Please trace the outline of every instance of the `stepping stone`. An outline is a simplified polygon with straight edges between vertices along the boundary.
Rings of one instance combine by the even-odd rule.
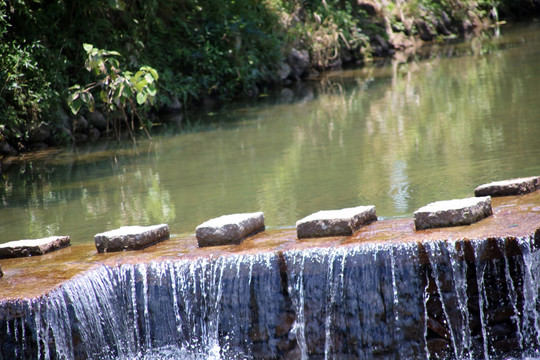
[[[170,236],[169,226],[166,224],[159,224],[161,225],[145,226],[128,226],[102,233],[96,234],[94,237],[96,248],[99,253],[138,250],[168,239]]]
[[[491,200],[490,196],[484,197],[474,197],[468,198],[434,202],[423,207],[414,212],[414,219],[416,230],[464,225],[468,225],[476,222],[488,216],[492,215]]]
[[[493,197],[504,196],[523,195],[535,191],[536,189],[540,189],[540,177],[527,177],[525,178],[519,178],[508,180],[492,182],[478,186],[474,191],[476,196],[491,196]]]
[[[312,214],[296,222],[297,234],[297,238],[310,238],[336,236],[346,236],[351,235],[362,226],[377,220],[375,206],[362,206],[337,210],[323,210]]]
[[[70,245],[70,236],[52,236],[47,238],[35,239],[29,239],[13,241],[2,244],[0,244],[0,259],[5,258],[25,257],[41,255]]]
[[[226,215],[217,218],[211,219],[197,226],[196,231],[196,236],[199,247],[215,246],[219,245],[240,244],[246,238],[265,229],[264,216],[263,212],[257,212],[253,213],[245,213]]]

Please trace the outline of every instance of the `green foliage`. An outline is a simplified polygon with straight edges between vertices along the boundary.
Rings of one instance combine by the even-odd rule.
[[[264,2],[249,0],[224,1],[202,0],[189,0],[178,2],[167,2],[167,7],[152,10],[158,15],[144,20],[150,32],[141,34],[141,39],[149,53],[160,53],[153,66],[163,70],[163,82],[167,88],[186,103],[195,100],[201,96],[216,95],[228,98],[233,97],[240,93],[248,93],[256,84],[269,80],[282,55],[280,32],[277,28],[277,16],[266,7]]]
[[[356,8],[352,2],[337,0],[315,1],[273,1],[273,7],[280,15],[282,22],[286,24],[286,46],[306,49],[310,51],[310,56],[312,60],[312,64],[320,69],[325,69],[329,67],[339,59],[343,51],[351,51],[361,57],[360,53],[361,49],[367,46],[369,41],[369,33],[365,30],[370,26],[365,12]]]
[[[83,47],[88,57],[85,63],[86,69],[97,77],[96,81],[85,86],[77,85],[70,87],[70,94],[68,98],[68,104],[73,114],[77,114],[84,104],[93,113],[95,106],[94,92],[99,92],[99,99],[106,105],[108,112],[120,111],[131,134],[134,129],[133,121],[134,117],[138,118],[142,127],[146,132],[146,126],[137,110],[137,106],[152,105],[157,92],[156,84],[159,77],[156,70],[148,66],[143,66],[134,74],[128,71],[122,71],[117,58],[121,53],[96,48],[92,45],[85,43]],[[115,130],[119,129],[119,124],[115,123]]]
[[[41,59],[46,51],[45,47],[38,41],[30,41],[10,39],[5,35],[12,30],[7,11],[7,5],[3,2],[0,6],[0,117],[1,121],[0,132],[0,139],[13,139],[17,143],[23,141],[27,138],[29,128],[33,122],[38,122],[40,118],[44,117],[54,104],[57,94],[52,87],[46,72],[36,64],[36,59]]]
[[[16,128],[24,130],[39,119],[51,122],[50,112],[68,97],[70,84],[89,84],[96,81],[94,73],[81,71],[87,54],[82,50],[85,43],[91,43],[98,49],[114,49],[123,54],[123,67],[129,69],[140,69],[141,73],[130,74],[124,71],[118,79],[110,74],[110,90],[117,91],[102,98],[117,108],[123,103],[112,99],[129,98],[125,81],[138,82],[142,79],[148,79],[149,68],[140,68],[143,63],[160,72],[160,92],[155,95],[151,85],[134,95],[136,100],[145,104],[154,99],[157,107],[176,96],[186,105],[208,95],[231,98],[243,93],[250,93],[257,84],[271,80],[282,55],[283,34],[276,14],[268,9],[264,1],[242,0],[215,1],[211,0],[97,0],[93,1],[73,0],[49,0],[46,5],[36,0],[16,0],[8,2],[0,2],[0,83],[2,87],[0,111],[4,119],[10,119],[5,128],[11,130],[9,136],[13,141]],[[83,91],[73,104],[75,108],[83,103],[101,100],[101,92]],[[102,53],[108,60],[103,64],[114,67],[114,59],[119,55]]]

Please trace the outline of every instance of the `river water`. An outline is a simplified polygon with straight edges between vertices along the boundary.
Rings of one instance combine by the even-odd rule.
[[[53,235],[70,235],[74,244],[92,242],[95,234],[122,226],[168,223],[173,234],[192,234],[197,225],[211,218],[230,213],[264,211],[268,228],[293,227],[297,220],[317,210],[375,204],[378,216],[383,218],[409,216],[418,208],[432,201],[472,196],[474,187],[486,182],[524,176],[540,175],[540,25],[534,24],[504,27],[499,38],[484,37],[453,45],[438,45],[412,61],[389,60],[386,64],[326,73],[320,82],[310,82],[258,99],[186,116],[180,128],[155,134],[152,142],[141,140],[138,144],[107,142],[25,155],[22,160],[5,161],[1,168],[2,182],[0,189],[0,242]]]

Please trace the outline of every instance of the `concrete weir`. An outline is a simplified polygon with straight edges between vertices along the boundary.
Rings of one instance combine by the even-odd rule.
[[[169,227],[167,224],[159,224],[161,225],[145,226],[127,226],[117,229],[97,234],[94,237],[96,248],[99,253],[135,250],[139,250],[169,238],[170,234]]]
[[[540,250],[540,190],[525,195],[492,198],[493,215],[469,225],[415,231],[413,218],[379,220],[363,226],[351,235],[298,240],[295,229],[258,232],[237,245],[199,247],[195,236],[175,237],[139,251],[98,253],[93,245],[76,245],[37,257],[0,260],[4,276],[0,281],[0,359],[114,359],[149,358],[280,359],[284,358],[377,359],[409,358],[414,359],[472,359],[537,357],[540,352]]]
[[[239,244],[247,237],[265,229],[264,215],[261,211],[254,213],[231,214],[208,220],[196,228],[196,237],[200,247],[235,244]]]
[[[47,238],[37,239],[32,239],[12,241],[2,244],[0,244],[0,259],[5,258],[10,258],[34,256],[42,255],[62,248],[70,245],[70,236],[52,236]]]
[[[476,197],[435,202],[427,205],[415,211],[414,216],[415,226],[417,230],[452,226],[467,225],[477,222],[491,215],[492,215],[491,200],[490,196],[484,197]]]
[[[362,226],[369,223],[377,220],[375,206],[362,206],[337,210],[325,210],[314,213],[296,222],[297,234],[298,238],[310,238],[336,236],[351,235]]]

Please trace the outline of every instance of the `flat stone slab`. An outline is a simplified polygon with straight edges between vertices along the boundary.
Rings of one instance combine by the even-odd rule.
[[[414,212],[414,221],[416,230],[465,225],[469,225],[491,215],[492,215],[491,198],[489,195],[484,197],[475,197],[434,202],[423,207]]]
[[[25,257],[41,255],[70,245],[70,236],[52,236],[47,238],[35,239],[29,239],[13,241],[2,244],[0,244],[0,259],[20,257]]]
[[[159,224],[161,225],[143,226],[128,226],[102,233],[96,234],[94,237],[96,248],[99,253],[135,250],[143,249],[149,246],[167,239],[170,237],[170,232],[168,224]]]
[[[219,245],[240,244],[246,238],[265,229],[264,216],[263,212],[257,212],[253,213],[245,213],[226,215],[217,218],[211,219],[197,226],[196,231],[196,236],[199,247],[215,246]]]
[[[337,236],[346,236],[351,235],[362,226],[377,220],[375,206],[371,205],[369,206],[362,206],[337,210],[323,210],[312,214],[296,222],[297,238],[311,238]]]
[[[540,189],[540,176],[536,176],[534,177],[519,178],[508,180],[498,181],[485,184],[479,186],[474,190],[475,196],[490,196],[494,197],[501,196],[511,196],[527,194],[536,190],[536,189]]]

